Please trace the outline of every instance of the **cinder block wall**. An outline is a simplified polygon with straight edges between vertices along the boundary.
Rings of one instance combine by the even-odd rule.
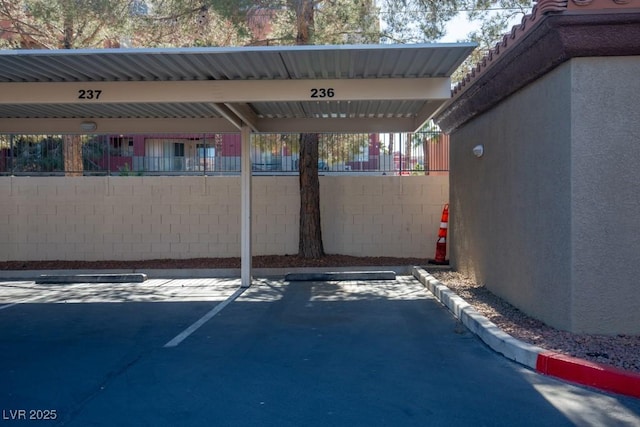
[[[448,176],[366,177],[328,177],[321,178],[321,210],[325,252],[362,256],[434,257],[436,240],[439,228],[443,205],[448,202]]]
[[[240,177],[0,177],[0,261],[13,260],[131,260],[212,257],[236,257],[240,255]],[[441,176],[382,177],[324,176],[321,180],[321,210],[325,252],[362,256],[395,256],[432,257],[443,204],[447,202],[449,178]],[[298,246],[299,201],[298,178],[294,175],[253,178],[253,254],[259,255],[296,254]]]

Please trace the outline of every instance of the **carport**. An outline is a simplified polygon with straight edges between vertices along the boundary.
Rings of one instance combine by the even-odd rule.
[[[250,134],[262,132],[287,132],[310,133],[333,132],[413,132],[426,123],[451,95],[451,75],[477,45],[471,43],[455,44],[306,46],[274,47],[207,48],[0,51],[0,133],[85,133],[240,132],[242,142],[241,163],[241,280],[244,287],[251,285],[251,183]]]

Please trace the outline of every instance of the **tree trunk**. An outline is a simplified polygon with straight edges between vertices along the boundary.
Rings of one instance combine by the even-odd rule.
[[[324,255],[324,250],[322,240],[320,213],[319,179],[318,172],[318,134],[301,134],[300,141],[299,177],[300,197],[300,219],[299,242],[299,256],[303,258],[318,258]]]
[[[62,41],[62,49],[71,49],[73,46],[74,27],[74,23],[72,11],[72,5],[67,2],[62,3],[62,5],[65,9],[63,12],[64,14],[63,25],[64,37]]]
[[[295,4],[297,32],[296,37],[296,45],[307,45],[312,43],[314,26],[314,4],[313,0],[297,0]]]
[[[300,134],[300,143],[299,175],[300,197],[300,219],[299,242],[299,256],[305,258],[318,258],[324,256],[321,227],[320,212],[320,196],[318,170],[318,134]],[[314,24],[314,0],[294,0],[297,22],[297,28],[296,45],[306,45],[312,43]]]
[[[82,141],[79,135],[64,135],[63,140],[63,155],[65,176],[83,176],[83,171]]]
[[[426,136],[423,136],[422,140],[423,156],[423,165],[424,173],[425,175],[429,175],[429,171],[431,166],[430,164],[429,149],[430,149],[429,145],[431,142],[431,138],[427,138]]]

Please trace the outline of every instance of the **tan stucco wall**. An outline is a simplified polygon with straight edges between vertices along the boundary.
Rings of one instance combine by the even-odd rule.
[[[579,58],[572,60],[572,110],[571,115],[572,137],[572,241],[573,275],[572,280],[574,330],[581,331],[640,334],[640,56],[631,57]]]
[[[492,109],[467,123],[451,135],[451,257],[454,267],[471,276],[527,313],[559,328],[579,332],[614,334],[640,334],[640,293],[638,289],[640,241],[640,183],[637,172],[640,161],[640,104],[636,101],[640,95],[640,57],[573,58],[504,100]],[[470,152],[475,144],[484,144],[485,156],[479,159]]]
[[[210,257],[240,257],[240,177],[0,177],[0,260],[128,260]],[[443,204],[447,202],[448,180],[446,176],[374,177],[341,176],[337,177],[324,176],[320,178],[322,219],[325,252],[364,256],[401,256],[432,257]],[[298,247],[299,193],[297,176],[253,177],[253,255],[295,254]]]
[[[571,320],[570,303],[570,173],[568,169],[570,126],[565,118],[570,110],[569,92],[570,70],[568,65],[559,68],[467,124],[451,135],[451,260],[456,269],[475,278],[490,289],[527,313],[552,325],[569,329]],[[472,148],[477,144],[484,144],[485,155],[479,159],[473,155]]]

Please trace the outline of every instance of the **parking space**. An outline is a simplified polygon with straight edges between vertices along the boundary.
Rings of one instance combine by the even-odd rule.
[[[239,279],[149,280],[141,284],[36,285],[32,282],[0,282],[0,364],[3,370],[0,391],[1,425],[24,425],[26,420],[11,418],[18,414],[55,414],[52,425],[87,426],[134,425],[138,426],[263,425],[286,426],[323,425],[588,425],[579,417],[596,417],[606,425],[632,423],[640,420],[640,402],[609,396],[544,378],[496,355],[469,333],[412,277],[399,276],[396,281],[295,282],[261,279],[248,289],[239,288]]]

